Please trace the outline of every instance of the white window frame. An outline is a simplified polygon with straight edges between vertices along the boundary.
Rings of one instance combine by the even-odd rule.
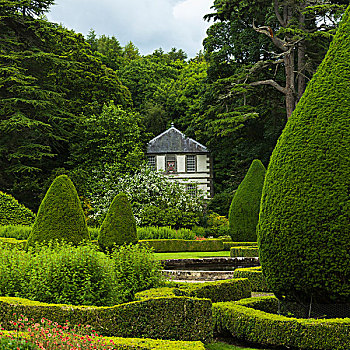
[[[186,155],[186,172],[197,172],[197,156],[195,155]]]
[[[148,166],[153,169],[156,170],[157,170],[157,165],[156,156],[154,155],[149,155],[148,158]]]

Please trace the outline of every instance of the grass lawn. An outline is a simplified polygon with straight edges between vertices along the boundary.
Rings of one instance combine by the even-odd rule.
[[[230,257],[230,251],[219,251],[217,252],[184,252],[164,253],[155,253],[155,255],[156,259],[160,260],[175,259],[188,259],[195,258],[216,257]]]

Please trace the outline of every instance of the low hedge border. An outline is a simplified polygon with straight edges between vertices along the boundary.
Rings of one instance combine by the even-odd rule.
[[[241,246],[239,247],[231,247],[230,250],[230,257],[257,257],[259,256],[258,251],[258,247],[246,246]]]
[[[160,340],[145,338],[132,338],[110,337],[98,337],[97,339],[101,340],[105,340],[107,344],[113,341],[113,349],[118,350],[148,350],[152,349],[167,350],[205,350],[204,344],[198,341],[190,342],[182,341],[178,341]],[[0,336],[11,336],[14,338],[12,339],[21,338],[30,340],[30,337],[27,332],[7,331],[1,331]]]
[[[6,246],[12,248],[25,249],[27,241],[28,240],[17,240],[13,238],[6,238],[0,237],[0,246]]]
[[[278,303],[276,297],[262,297],[245,299],[235,302],[213,303],[214,333],[221,335],[229,333],[234,337],[243,340],[264,345],[289,347],[299,349],[336,350],[350,349],[350,318],[338,319],[302,319],[290,318],[283,316],[262,311],[260,309],[269,310],[273,309],[276,313]]]
[[[247,278],[250,282],[252,291],[257,292],[257,291],[264,292],[270,292],[270,289],[267,284],[266,280],[263,275],[262,272],[260,265],[259,267],[239,268],[235,269],[233,273],[233,278]]]
[[[249,298],[251,295],[251,286],[249,280],[246,278],[242,278],[238,279],[222,280],[221,281],[201,283],[181,283],[172,282],[168,283],[169,287],[157,288],[152,289],[137,293],[135,296],[138,300],[143,300],[147,298],[182,296],[201,298],[205,298],[209,299],[213,302],[218,302],[239,300],[243,298]]]
[[[246,246],[253,247],[257,247],[257,242],[240,242],[224,241],[224,250],[226,251],[230,251],[230,248],[235,247],[242,247]]]
[[[81,324],[90,325],[99,334],[104,336],[127,337],[140,337],[160,339],[210,342],[212,338],[212,318],[211,301],[207,299],[180,297],[147,299],[118,305],[111,307],[95,307],[47,304],[20,298],[0,297],[0,322],[3,328],[13,330],[11,322],[14,313],[24,315],[38,323],[43,317],[62,324],[67,320],[73,325]]]
[[[152,240],[140,240],[139,243],[146,244],[154,249],[154,252],[185,252],[190,251],[188,252],[194,251],[192,252],[199,251],[203,252],[210,251],[222,251],[224,248],[224,242],[220,239],[191,240],[173,239],[156,239]]]

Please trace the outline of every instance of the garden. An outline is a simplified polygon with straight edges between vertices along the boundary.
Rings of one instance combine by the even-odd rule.
[[[189,196],[175,181],[169,181],[161,174],[146,168],[134,174],[115,178],[108,172],[97,178],[104,183],[104,192],[88,203],[79,194],[72,180],[65,174],[56,176],[42,199],[36,214],[5,192],[0,193],[0,349],[137,349],[246,350],[267,349],[350,350],[350,157],[350,83],[350,8],[348,8],[327,53],[283,130],[266,169],[260,160],[254,159],[234,195],[228,213],[228,218],[206,209],[199,196]],[[234,268],[232,278],[208,282],[186,282],[167,278],[163,271],[165,261],[177,259],[214,259],[219,257],[232,260],[259,259],[259,266]]]

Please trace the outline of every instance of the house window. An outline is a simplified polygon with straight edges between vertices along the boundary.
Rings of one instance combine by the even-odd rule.
[[[197,193],[197,188],[196,184],[187,184],[186,186],[186,190],[190,196],[195,197]]]
[[[176,167],[176,156],[174,155],[167,155],[166,158],[166,173],[169,174],[175,174],[177,170]]]
[[[148,156],[148,163],[149,167],[156,170],[156,156]]]
[[[196,156],[194,155],[187,155],[186,158],[186,166],[187,172],[196,172]]]

